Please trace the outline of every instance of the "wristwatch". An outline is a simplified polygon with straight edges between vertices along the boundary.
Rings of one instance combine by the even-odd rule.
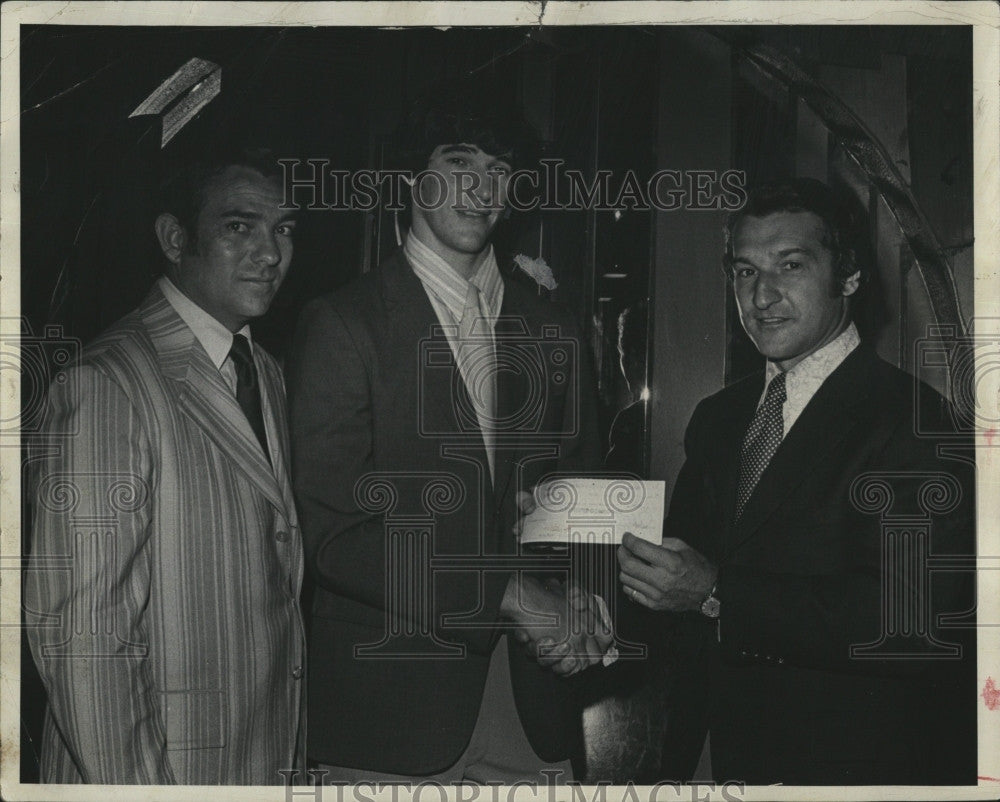
[[[700,608],[701,613],[707,617],[713,619],[719,619],[721,603],[715,595],[718,584],[715,584],[706,599],[701,603]]]

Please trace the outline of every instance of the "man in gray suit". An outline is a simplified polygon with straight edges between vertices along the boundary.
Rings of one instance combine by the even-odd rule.
[[[280,770],[297,767],[304,748],[301,703],[305,642],[298,598],[302,579],[301,541],[290,486],[283,377],[275,360],[251,340],[248,322],[266,313],[291,264],[293,221],[284,208],[277,164],[265,151],[243,151],[189,165],[167,182],[155,231],[168,266],[141,305],[86,347],[79,362],[62,370],[51,387],[46,415],[47,445],[33,456],[34,519],[31,562],[25,584],[30,644],[49,698],[41,756],[43,781],[118,784],[281,784]],[[53,557],[70,558],[70,571],[45,570]]]
[[[572,316],[511,276],[502,274],[490,239],[503,211],[518,138],[501,114],[445,101],[416,107],[406,128],[414,172],[411,228],[400,250],[345,288],[312,301],[303,311],[293,345],[289,382],[295,487],[303,518],[307,559],[317,582],[310,641],[309,715],[339,723],[310,735],[310,753],[327,781],[545,782],[571,779],[569,758],[580,746],[580,713],[570,675],[600,662],[611,641],[595,599],[567,582],[567,569],[555,556],[533,556],[519,549],[515,531],[522,494],[553,473],[581,473],[597,465],[596,410],[584,341]]]

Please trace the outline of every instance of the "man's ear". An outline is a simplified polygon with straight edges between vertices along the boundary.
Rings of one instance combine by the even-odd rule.
[[[178,264],[186,244],[186,232],[175,216],[169,213],[162,213],[156,219],[154,226],[157,238],[162,251],[168,260],[173,264]]]
[[[842,282],[841,294],[846,297],[854,294],[857,290],[860,284],[860,270],[857,271]]]

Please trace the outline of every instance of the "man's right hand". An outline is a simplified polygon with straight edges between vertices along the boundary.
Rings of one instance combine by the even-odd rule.
[[[601,661],[612,642],[613,634],[603,622],[595,597],[581,588],[553,580],[544,583],[531,577],[514,574],[509,581],[501,606],[501,614],[516,625],[513,635],[542,665],[563,676],[568,676]],[[552,617],[556,618],[554,622],[544,620]]]

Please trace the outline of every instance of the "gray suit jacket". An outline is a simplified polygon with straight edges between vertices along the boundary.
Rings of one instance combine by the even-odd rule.
[[[579,473],[598,465],[595,404],[585,342],[571,316],[512,280],[505,280],[501,316],[496,325],[498,426],[495,481],[490,481],[482,435],[450,347],[423,286],[399,250],[375,270],[342,289],[309,303],[300,317],[288,372],[295,487],[302,515],[308,565],[317,582],[310,636],[309,714],[339,723],[310,734],[310,757],[322,763],[396,774],[427,775],[452,766],[469,742],[478,716],[491,654],[504,628],[498,611],[512,570],[538,571],[565,579],[570,558],[553,555],[537,557],[519,549],[514,534],[516,493],[554,472]],[[528,741],[542,760],[556,762],[572,754],[580,739],[580,714],[572,683],[543,668],[518,647],[508,650],[512,690]],[[424,548],[397,548],[410,532],[426,537]]]
[[[32,455],[34,514],[32,553],[24,588],[31,648],[49,696],[42,754],[42,779],[47,782],[170,784],[281,784],[279,769],[295,768],[302,750],[304,638],[298,598],[302,579],[301,539],[289,481],[285,402],[280,368],[261,348],[254,348],[274,465],[272,469],[231,391],[190,329],[155,287],[141,306],[84,349],[81,361],[58,374],[49,393],[46,427],[50,439]]]

